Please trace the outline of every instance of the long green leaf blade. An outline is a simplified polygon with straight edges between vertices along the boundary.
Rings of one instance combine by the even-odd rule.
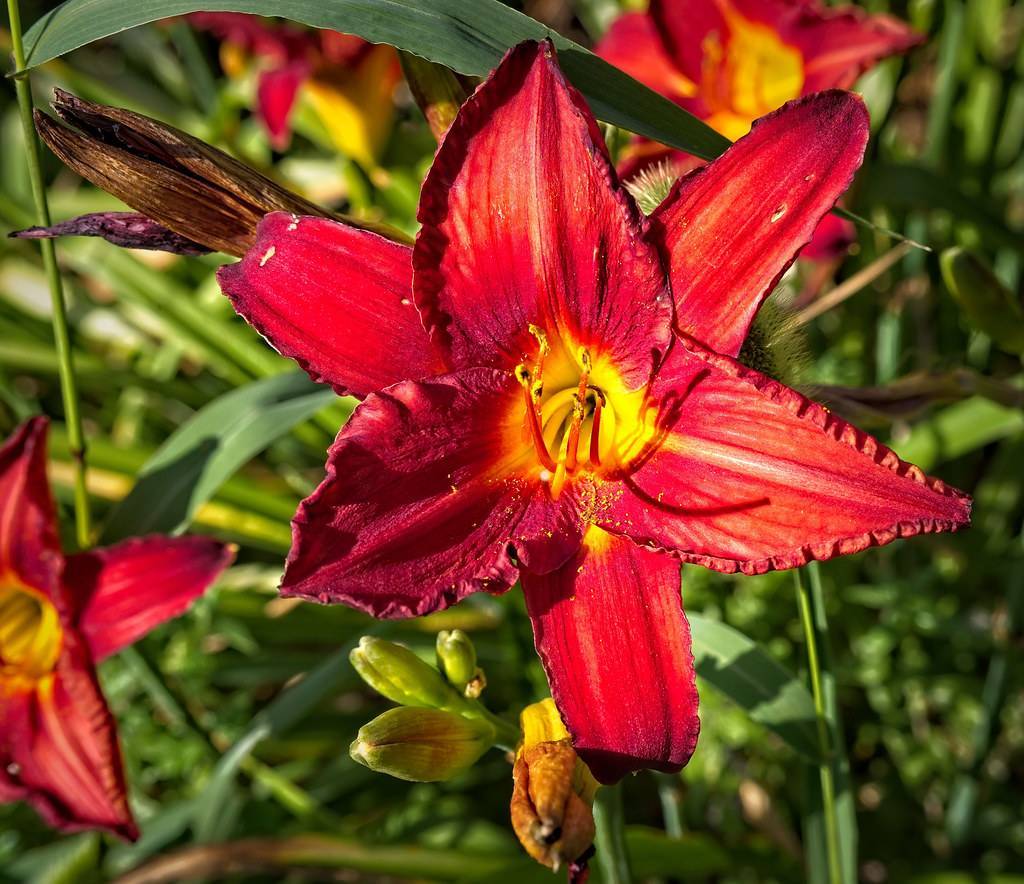
[[[719,155],[730,142],[693,116],[578,45],[536,21],[494,0],[217,0],[216,10],[282,17],[314,27],[352,33],[376,43],[386,43],[466,74],[481,76],[493,69],[507,50],[523,40],[551,38],[556,45],[565,74],[583,92],[598,118],[707,159]],[[68,0],[35,23],[25,36],[28,67],[35,67],[82,46],[139,25],[210,8],[210,3],[194,0],[137,0],[127,4],[120,0]]]
[[[743,708],[752,718],[777,734],[796,751],[807,758],[816,761],[820,758],[817,738],[815,711],[810,693],[797,677],[781,666],[754,642],[738,631],[722,623],[694,614],[688,614],[692,637],[692,646],[697,674],[712,686]]]
[[[244,464],[293,427],[336,399],[332,390],[315,384],[299,371],[251,383],[221,396],[203,408],[166,440],[143,467],[132,490],[111,515],[102,536],[104,544],[151,532],[174,533],[186,529],[197,508],[212,497],[219,487]]]

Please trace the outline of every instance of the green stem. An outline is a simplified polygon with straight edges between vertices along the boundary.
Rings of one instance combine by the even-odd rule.
[[[822,760],[818,766],[821,785],[824,814],[826,852],[830,884],[842,884],[842,871],[838,822],[832,760],[832,752],[818,644],[818,638],[810,595],[797,569],[793,574],[807,649],[808,666],[816,717],[819,747]]]
[[[479,715],[494,726],[496,731],[495,746],[504,751],[514,752],[522,738],[522,733],[518,727],[492,712],[481,703],[477,703]]]
[[[596,862],[601,869],[603,881],[607,884],[632,884],[633,878],[625,838],[624,814],[621,783],[613,786],[602,786],[597,791],[594,805]]]
[[[88,493],[86,483],[86,452],[71,353],[70,339],[62,283],[52,239],[42,239],[39,243],[51,297],[53,317],[52,322],[56,349],[60,366],[60,376],[65,414],[75,471],[74,488],[74,504],[77,542],[80,548],[89,547],[91,535]],[[33,121],[33,104],[28,73],[22,72],[14,78],[23,130],[36,222],[40,226],[49,226],[51,222],[42,174],[40,152]],[[14,62],[16,71],[24,71],[25,59],[18,0],[7,0]]]
[[[683,796],[680,776],[676,774],[656,773],[654,775],[657,785],[659,798],[661,805],[665,831],[670,838],[681,838],[684,833],[682,806]]]

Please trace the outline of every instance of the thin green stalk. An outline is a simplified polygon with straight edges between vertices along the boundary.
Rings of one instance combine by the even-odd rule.
[[[682,809],[683,796],[679,774],[654,773],[659,797],[666,834],[673,838],[682,838],[684,831]]]
[[[601,869],[603,881],[607,884],[632,884],[633,878],[626,844],[622,788],[621,783],[611,786],[602,786],[597,791],[594,806],[594,816],[596,829],[595,844],[595,861]]]
[[[824,814],[826,850],[830,884],[842,884],[842,869],[838,820],[831,754],[831,745],[816,631],[810,596],[798,570],[793,574],[807,649],[808,666],[815,709],[819,746],[823,761],[818,765],[821,785]]]
[[[62,283],[52,240],[44,239],[39,242],[52,302],[52,321],[55,344],[60,365],[60,376],[65,414],[75,471],[74,486],[74,505],[77,543],[81,549],[89,546],[91,535],[88,493],[86,483],[86,452],[71,352],[70,339]],[[36,222],[40,226],[49,226],[51,222],[42,174],[40,153],[33,122],[33,104],[28,73],[24,72],[14,78],[24,137]],[[25,59],[18,0],[7,0],[15,70],[24,71]]]
[[[519,728],[487,709],[482,703],[478,703],[478,709],[482,717],[495,727],[496,735],[495,745],[501,750],[514,752],[522,738],[522,733]]]

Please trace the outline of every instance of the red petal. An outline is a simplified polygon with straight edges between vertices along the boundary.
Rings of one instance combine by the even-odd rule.
[[[64,580],[79,613],[78,625],[90,648],[94,660],[98,662],[135,642],[164,621],[180,615],[201,595],[232,560],[235,551],[230,546],[204,537],[154,537],[131,539],[112,547],[94,550],[68,557]]]
[[[680,340],[659,374],[652,397],[663,436],[630,476],[609,485],[596,521],[605,528],[643,543],[674,551],[687,560],[724,572],[761,573],[855,552],[902,537],[956,529],[969,523],[970,498],[899,459],[892,451],[793,390],[691,341]]]
[[[807,95],[824,89],[850,87],[859,75],[879,59],[904,51],[922,41],[923,37],[895,18],[885,15],[870,15],[853,5],[831,10],[814,0],[732,0],[730,6],[745,19],[772,27],[783,42],[799,49],[805,58],[803,94]],[[705,37],[713,31],[726,40],[729,31],[722,9],[726,4],[719,0],[651,0],[650,13],[676,64],[692,79],[700,80]]]
[[[792,102],[756,122],[751,132],[714,161],[681,179],[651,218],[651,237],[662,244],[670,269],[678,328],[722,353],[736,356],[761,303],[850,183],[861,162],[868,136],[868,115],[860,97],[834,89]]]
[[[797,3],[787,22],[779,28],[784,41],[799,48],[804,54],[805,63],[803,93],[808,94],[826,89],[851,87],[860,75],[881,59],[905,51],[926,39],[899,19],[886,15],[871,15],[853,5],[832,10],[815,3]],[[749,6],[751,19],[763,16],[773,4],[758,0],[745,0],[737,6]]]
[[[705,39],[713,30],[724,36],[728,31],[720,7],[720,0],[650,0],[649,13],[663,42],[676,64],[685,75],[695,82],[701,82]]]
[[[39,591],[63,611],[66,606],[60,584],[63,559],[56,529],[56,518],[46,472],[46,440],[49,423],[46,418],[36,417],[20,425],[0,449],[0,574],[11,573],[24,584]]]
[[[194,27],[211,32],[220,40],[237,46],[245,51],[280,64],[308,54],[317,44],[314,34],[300,29],[279,24],[272,26],[261,16],[246,13],[196,12],[185,16]]]
[[[559,570],[544,576],[523,572],[522,581],[528,611],[533,623],[536,646],[547,673],[552,694],[580,755],[600,782],[613,783],[627,773],[644,768],[675,772],[687,763],[695,747],[699,730],[698,705],[689,628],[681,606],[679,563],[670,557],[644,550],[629,541],[592,528],[580,553]]]
[[[298,89],[309,75],[311,69],[306,61],[297,61],[281,67],[264,71],[259,77],[257,89],[257,102],[260,116],[267,130],[273,147],[278,150],[284,150],[289,145],[291,134],[289,123],[296,99]]]
[[[101,693],[85,645],[73,632],[65,630],[61,655],[54,673],[26,690],[0,686],[0,801],[28,800],[50,824],[65,831],[101,827],[133,840],[139,836],[128,805],[115,723]]]
[[[857,240],[856,229],[851,221],[833,214],[829,214],[824,217],[815,230],[812,239],[800,253],[800,258],[815,261],[826,261],[841,257],[847,253],[851,245]]]
[[[342,602],[381,617],[414,617],[449,605],[477,590],[504,591],[517,579],[517,561],[543,572],[558,567],[577,549],[583,529],[569,492],[554,505],[537,479],[525,475],[533,455],[524,440],[521,389],[510,373],[487,369],[471,369],[421,382],[403,382],[366,398],[343,428],[329,454],[327,479],[300,507],[293,524],[293,545],[282,585],[282,593],[322,602]]]
[[[636,387],[648,380],[653,352],[668,345],[671,310],[657,253],[641,239],[639,215],[627,194],[618,187],[598,128],[578,93],[567,84],[557,65],[551,43],[524,43],[511,50],[498,68],[464,105],[442,144],[422,189],[419,217],[423,225],[414,249],[414,294],[433,337],[450,351],[453,365],[511,367],[537,350],[527,326],[532,323],[610,357],[627,384]]]
[[[671,99],[680,97],[680,79],[687,79],[669,55],[651,17],[642,13],[627,13],[614,21],[605,36],[599,41],[594,50],[598,55],[647,86]]]
[[[432,348],[411,300],[411,249],[377,235],[326,219],[273,213],[265,217],[257,230],[257,241],[241,262],[221,268],[217,279],[239,313],[282,354],[296,360],[315,381],[329,383],[341,394],[350,392],[360,396],[405,379],[415,379],[439,373],[444,368]]]

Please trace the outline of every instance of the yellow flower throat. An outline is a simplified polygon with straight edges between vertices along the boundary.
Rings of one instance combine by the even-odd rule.
[[[33,683],[51,673],[55,666],[61,649],[61,629],[56,608],[38,592],[13,582],[0,583],[0,685],[28,686],[24,683]]]
[[[521,386],[525,430],[535,453],[539,479],[548,486],[552,498],[557,500],[568,480],[582,473],[606,474],[618,468],[640,439],[645,436],[637,407],[644,391],[626,392],[618,375],[609,365],[597,365],[586,347],[577,347],[574,354],[564,345],[553,351],[546,334],[532,324],[528,329],[538,343],[537,357],[531,366],[521,362],[515,369],[515,376]],[[624,420],[626,413],[633,419]]]

